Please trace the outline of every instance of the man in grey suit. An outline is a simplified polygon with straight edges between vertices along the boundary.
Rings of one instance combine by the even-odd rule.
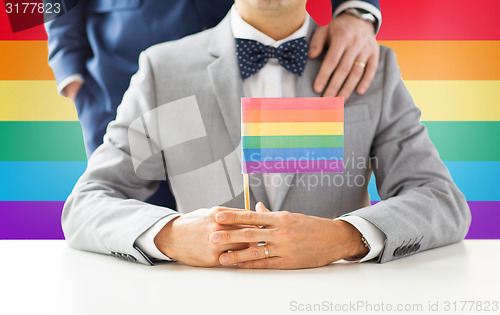
[[[237,265],[242,268],[272,268],[287,269],[319,267],[341,259],[384,262],[462,240],[470,223],[470,213],[464,197],[456,187],[419,121],[420,113],[402,82],[394,53],[382,46],[379,67],[372,85],[364,95],[353,94],[345,104],[344,147],[344,173],[251,175],[251,198],[258,202],[256,212],[243,210],[240,133],[241,97],[320,97],[311,87],[322,60],[310,60],[290,68],[283,60],[302,60],[305,40],[309,39],[314,26],[304,10],[305,0],[237,0],[227,17],[214,28],[178,41],[156,45],[141,54],[139,72],[134,76],[118,110],[117,117],[108,127],[104,142],[89,160],[88,167],[65,204],[62,220],[64,232],[70,245],[75,248],[108,254],[124,259],[146,263],[173,259],[195,266]],[[168,179],[180,212],[143,202],[156,191],[160,179]],[[381,202],[371,206],[367,186],[372,171],[376,178]],[[249,46],[264,48],[265,61],[254,65]],[[351,68],[362,73],[367,59],[360,53]],[[280,55],[286,50],[294,57]]]

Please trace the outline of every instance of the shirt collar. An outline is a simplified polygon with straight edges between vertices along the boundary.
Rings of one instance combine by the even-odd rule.
[[[278,41],[276,41],[270,37],[255,28],[243,20],[233,5],[231,9],[230,19],[232,32],[234,37],[244,39],[254,40],[268,46],[278,47],[285,42],[295,39],[307,36],[310,24],[310,20],[308,16],[306,17],[305,21],[301,27],[295,32],[286,38]]]

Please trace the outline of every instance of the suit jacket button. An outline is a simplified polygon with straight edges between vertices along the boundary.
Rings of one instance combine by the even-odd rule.
[[[401,255],[406,255],[408,252],[408,246],[403,246],[401,250]]]
[[[396,249],[393,254],[394,257],[397,257],[401,255],[401,248],[399,247],[397,248]]]

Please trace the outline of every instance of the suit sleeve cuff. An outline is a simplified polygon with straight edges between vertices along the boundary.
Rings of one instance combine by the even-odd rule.
[[[153,240],[160,231],[168,222],[177,217],[181,215],[170,215],[161,219],[152,226],[137,238],[135,242],[136,246],[140,248],[142,252],[143,252],[150,257],[154,258],[158,260],[167,261],[174,261],[172,259],[161,252],[156,246]]]
[[[336,9],[333,14],[333,19],[344,11],[351,8],[357,8],[366,10],[373,14],[377,20],[376,27],[375,34],[377,34],[381,26],[382,22],[382,17],[381,12],[378,8],[371,4],[364,1],[355,0],[351,1],[346,1],[340,4]]]
[[[74,74],[67,77],[60,82],[57,86],[58,93],[63,96],[62,92],[66,86],[73,82],[79,82],[83,84],[84,82],[84,80],[83,75],[78,73],[79,74]]]
[[[362,258],[358,260],[356,259],[350,261],[364,262],[375,258],[379,256],[383,250],[385,239],[385,235],[376,227],[368,221],[360,217],[351,215],[346,215],[337,219],[345,221],[349,223],[355,227],[364,237],[370,246],[370,250],[368,254]]]

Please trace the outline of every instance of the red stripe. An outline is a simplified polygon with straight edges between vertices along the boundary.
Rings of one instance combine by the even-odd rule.
[[[40,25],[33,28],[27,30],[14,33],[12,32],[7,13],[5,9],[4,2],[0,0],[0,41],[3,40],[47,40],[47,35],[44,26]]]
[[[377,40],[500,40],[500,20],[498,16],[500,9],[500,0],[379,0],[382,13],[382,24]]]
[[[404,0],[380,0],[383,19],[382,27],[377,37],[378,40],[500,40],[500,20],[497,16],[500,11],[500,1],[496,0]],[[0,1],[0,40],[47,40],[47,36],[43,25],[24,31],[12,33],[3,1]]]
[[[344,122],[344,110],[275,110],[262,111],[256,110],[258,111],[243,111],[242,118],[243,116],[243,123],[261,123],[284,122]]]
[[[311,98],[242,98],[242,110],[317,110],[343,110],[343,98],[339,97],[332,97],[324,98],[315,97]]]

